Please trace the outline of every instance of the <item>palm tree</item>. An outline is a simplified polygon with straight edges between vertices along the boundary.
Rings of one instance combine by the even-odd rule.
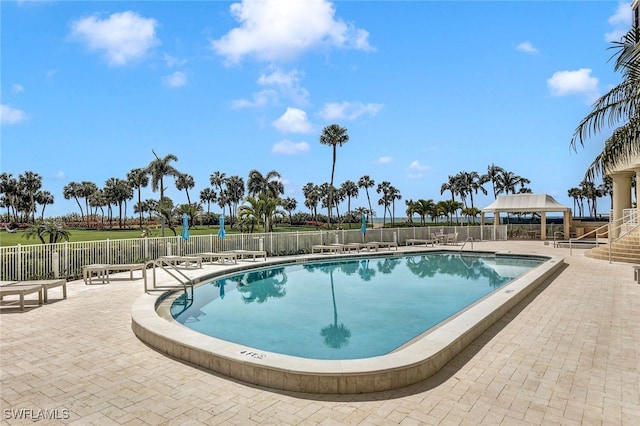
[[[71,182],[63,187],[63,197],[67,200],[71,200],[69,199],[74,198],[80,210],[81,217],[81,221],[85,222],[84,221],[84,213],[82,207],[79,200],[82,196],[82,185],[77,182]]]
[[[126,200],[133,198],[133,190],[128,181],[117,178],[109,178],[105,183],[105,187],[104,191],[106,197],[109,202],[118,205],[119,211],[119,227],[123,228],[123,204],[126,217]]]
[[[213,187],[217,187],[220,193],[223,189],[223,185],[226,184],[227,178],[226,180],[225,173],[224,173],[217,171],[210,175],[210,183]]]
[[[484,182],[491,182],[494,196],[494,199],[497,199],[497,192],[496,185],[498,181],[499,175],[505,170],[497,165],[492,164],[488,166],[486,174],[481,177]]]
[[[48,191],[38,191],[35,197],[36,203],[42,205],[41,218],[44,222],[44,212],[47,205],[52,205],[54,202],[54,196]]]
[[[575,149],[578,142],[583,146],[585,140],[599,133],[603,129],[622,123],[605,142],[603,151],[596,158],[586,171],[585,178],[592,181],[596,175],[611,169],[640,154],[640,28],[634,27],[618,42],[613,42],[611,48],[617,50],[614,71],[621,71],[623,76],[622,82],[597,100],[593,105],[593,110],[579,123],[570,142],[570,146]]]
[[[278,197],[284,193],[284,187],[281,181],[281,174],[274,170],[269,171],[265,176],[257,170],[254,169],[249,172],[247,183],[247,191],[249,195],[257,195],[263,193],[271,196],[272,197]]]
[[[282,200],[282,205],[283,209],[287,211],[289,214],[289,222],[291,225],[292,221],[292,211],[296,210],[297,205],[297,201],[294,198],[288,197],[286,199]]]
[[[94,216],[97,215],[97,210],[99,207],[102,213],[101,218],[101,222],[104,227],[104,211],[103,207],[108,205],[108,202],[104,193],[104,189],[98,189],[92,193],[89,197],[89,206],[94,209]]]
[[[387,210],[391,213],[390,207],[392,203],[392,186],[389,181],[384,181],[378,185],[376,191],[377,193],[382,194],[381,198],[378,200],[378,204],[384,207],[383,214],[383,227],[385,226],[386,220],[386,214]]]
[[[512,172],[506,171],[502,171],[498,177],[496,189],[498,194],[503,193],[508,194],[510,193],[515,194],[515,189],[517,185],[521,182],[521,178],[516,175]]]
[[[206,188],[200,191],[200,201],[203,203],[207,203],[207,220],[209,220],[210,210],[210,206],[212,202],[216,202],[217,200],[217,195],[215,191],[211,188]]]
[[[575,215],[577,205],[579,208],[578,200],[580,197],[581,191],[578,187],[573,187],[568,190],[568,197],[569,197],[573,198],[574,202],[574,208],[573,210]],[[578,215],[578,216],[582,216],[582,212],[580,211]]]
[[[188,190],[194,188],[195,184],[193,176],[186,173],[178,173],[175,177],[176,188],[180,191],[184,189],[186,193],[187,199],[188,204],[191,204],[190,198]]]
[[[7,220],[11,222],[11,210],[13,210],[13,220],[16,221],[16,210],[15,206],[18,193],[18,183],[16,179],[12,177],[12,174],[6,173],[0,173],[0,193],[4,194],[4,205],[7,209]]]
[[[24,236],[28,239],[36,237],[40,240],[42,244],[46,244],[45,236],[48,236],[48,243],[53,244],[62,241],[68,241],[70,237],[69,231],[65,229],[63,224],[59,222],[47,220],[30,225],[26,230]]]
[[[245,192],[245,188],[243,179],[240,176],[234,175],[227,179],[226,184],[227,188],[224,195],[229,205],[230,217],[231,221],[236,215],[237,210],[239,204],[244,197]],[[233,226],[233,221],[231,225]],[[220,196],[222,197],[222,193]]]
[[[364,188],[366,193],[370,212],[374,212],[373,211],[369,194],[368,190],[369,188],[373,188],[375,185],[375,181],[368,176],[369,175],[364,175],[359,179],[358,183],[358,187],[360,188]],[[373,225],[373,219],[374,218],[370,217],[371,221],[371,225]]]
[[[179,172],[169,163],[172,161],[178,161],[178,158],[173,154],[168,154],[162,159],[158,157],[156,153],[152,151],[156,158],[147,166],[147,171],[151,176],[152,191],[156,191],[160,188],[160,201],[164,200],[164,187],[163,178],[166,176],[178,176]]]
[[[484,183],[488,182],[484,176],[480,176],[475,170],[471,172],[461,172],[459,175],[458,185],[459,185],[461,191],[470,196],[471,208],[475,207],[474,206],[473,197],[473,193],[478,193],[479,190],[485,195],[487,195],[487,190],[483,186]]]
[[[321,198],[320,190],[318,186],[313,184],[314,183],[308,182],[302,189],[303,194],[305,197],[304,203],[305,207],[309,208],[315,222],[317,219],[317,207],[319,202]]]
[[[35,218],[36,204],[35,195],[38,190],[42,187],[42,178],[39,174],[29,171],[28,171],[23,174],[19,175],[18,183],[19,187],[24,194],[27,195],[29,202],[29,211],[32,215],[33,222],[35,222]],[[27,217],[28,220],[28,214]]]
[[[132,188],[137,190],[138,198],[138,204],[142,203],[141,202],[141,188],[148,186],[149,180],[148,174],[146,169],[142,168],[137,168],[130,171],[127,175],[127,179]],[[140,216],[139,218],[140,220],[139,224],[142,229],[143,223],[143,211],[139,210]]]
[[[332,160],[332,166],[331,179],[329,189],[329,201],[328,205],[329,217],[329,225],[331,222],[331,212],[333,205],[333,194],[334,176],[337,153],[337,146],[341,146],[349,141],[349,136],[347,133],[347,129],[335,124],[331,124],[323,129],[322,133],[319,139],[320,144],[332,146],[333,155]]]
[[[343,193],[347,198],[347,213],[351,212],[351,207],[350,203],[352,197],[358,197],[359,190],[357,184],[351,180],[347,180],[341,185],[341,189]],[[349,228],[351,228],[351,222],[349,222]]]

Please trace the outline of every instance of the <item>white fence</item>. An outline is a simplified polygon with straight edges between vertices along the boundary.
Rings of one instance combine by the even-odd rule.
[[[403,246],[408,238],[428,238],[437,233],[458,233],[458,241],[465,241],[469,238],[476,240],[507,240],[507,225],[486,225],[479,226],[417,227],[368,229],[364,236],[359,229],[331,231],[316,231],[273,233],[229,234],[222,240],[213,234],[189,237],[186,241],[179,236],[96,241],[0,247],[0,280],[19,280],[40,279],[56,277],[75,278],[82,276],[82,266],[90,264],[110,264],[139,263],[166,255],[184,255],[240,249],[249,250],[266,250],[269,256],[287,255],[309,253],[313,245],[320,244],[384,241],[394,241]]]

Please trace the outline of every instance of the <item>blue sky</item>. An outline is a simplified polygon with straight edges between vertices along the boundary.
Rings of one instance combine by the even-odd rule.
[[[602,149],[605,133],[572,152],[568,143],[579,121],[590,112],[592,101],[620,82],[620,75],[613,72],[610,45],[631,27],[630,2],[604,1],[405,1],[246,0],[241,2],[211,1],[24,1],[0,3],[2,40],[0,169],[15,176],[31,170],[43,176],[43,189],[52,192],[56,202],[45,209],[48,217],[79,211],[74,201],[64,200],[61,189],[70,182],[91,181],[102,187],[109,177],[125,178],[132,169],[146,166],[154,159],[152,149],[162,157],[171,153],[179,158],[174,167],[195,177],[192,200],[209,184],[209,176],[217,171],[246,178],[250,169],[281,172],[287,196],[298,199],[298,210],[305,211],[301,189],[308,181],[317,184],[330,181],[332,150],[318,142],[323,127],[335,123],[347,128],[351,140],[338,150],[334,184],[368,175],[377,183],[387,181],[400,190],[403,199],[396,207],[397,216],[404,214],[404,199],[448,199],[439,189],[449,176],[465,170],[483,174],[492,163],[529,179],[532,192],[551,194],[560,202],[573,207],[566,190],[579,185],[587,167]],[[179,205],[187,199],[167,178],[168,195]],[[475,207],[487,206],[494,196],[474,195]],[[364,191],[351,207],[367,206]],[[608,211],[609,198],[599,200],[599,212]],[[142,198],[159,198],[149,187]]]

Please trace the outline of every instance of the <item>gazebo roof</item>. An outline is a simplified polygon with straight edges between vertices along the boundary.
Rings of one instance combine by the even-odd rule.
[[[552,196],[545,194],[517,194],[513,195],[506,195],[500,196],[491,204],[481,210],[483,213],[490,212],[553,212],[568,211],[571,209],[563,205],[556,201]]]

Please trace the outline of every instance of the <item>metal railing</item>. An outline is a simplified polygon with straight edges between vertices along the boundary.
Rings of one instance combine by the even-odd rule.
[[[216,234],[200,235],[193,235],[187,240],[183,240],[180,236],[139,238],[82,242],[67,242],[52,244],[40,244],[0,247],[0,280],[23,280],[53,278],[76,278],[82,276],[82,266],[90,264],[116,264],[143,263],[169,255],[183,255],[234,250],[265,250],[269,256],[289,255],[310,253],[312,245],[338,243],[342,244],[381,241],[394,241],[401,245],[406,244],[406,239],[429,239],[435,234],[457,233],[460,240],[471,238],[477,241],[488,240],[507,241],[507,225],[476,225],[474,226],[446,226],[383,228],[370,229],[364,234],[357,229],[327,230],[273,233],[229,234],[222,240]]]

